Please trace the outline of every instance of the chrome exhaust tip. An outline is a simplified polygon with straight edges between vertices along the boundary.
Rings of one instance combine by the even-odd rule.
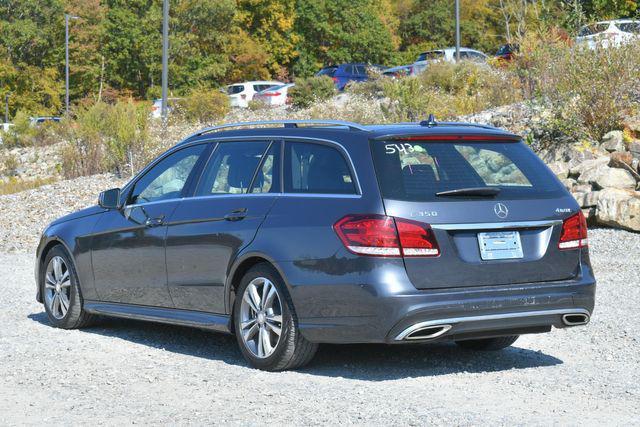
[[[567,326],[576,326],[583,325],[587,324],[590,320],[589,315],[582,313],[567,313],[562,316],[562,322]]]
[[[440,325],[425,325],[418,323],[406,329],[396,337],[396,341],[407,340],[431,340],[440,337],[449,331],[453,326],[448,324]]]

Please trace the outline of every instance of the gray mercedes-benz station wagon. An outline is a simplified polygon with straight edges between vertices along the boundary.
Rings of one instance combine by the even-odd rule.
[[[595,281],[589,260],[586,223],[577,203],[557,179],[518,136],[489,126],[429,121],[422,123],[370,126],[334,121],[284,121],[232,124],[202,130],[164,153],[122,188],[101,192],[98,205],[60,218],[45,229],[36,253],[37,300],[43,303],[51,323],[60,328],[78,328],[90,324],[96,314],[192,326],[235,334],[241,351],[251,365],[266,370],[293,369],[310,361],[320,343],[421,343],[449,340],[469,349],[497,350],[510,345],[521,335],[588,323],[594,307]]]

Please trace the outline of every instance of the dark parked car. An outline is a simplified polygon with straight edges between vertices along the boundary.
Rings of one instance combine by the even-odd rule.
[[[66,329],[88,326],[95,314],[186,325],[235,334],[242,353],[253,366],[271,371],[300,367],[312,358],[319,343],[417,343],[448,340],[470,349],[495,350],[509,346],[521,335],[588,323],[594,307],[595,281],[588,257],[586,221],[576,201],[519,137],[495,128],[468,124],[438,123],[432,120],[418,124],[367,126],[344,122],[297,121],[244,123],[206,129],[177,144],[140,172],[123,188],[101,192],[98,205],[60,218],[45,228],[38,247],[36,268],[37,296],[53,325]]]
[[[506,61],[508,62],[512,60],[514,56],[519,52],[519,44],[506,44],[501,46],[498,50],[495,55],[498,60]]]
[[[368,67],[381,68],[378,66],[362,63],[347,63],[338,65],[324,67],[315,76],[320,76],[325,75],[332,78],[338,90],[342,91],[349,82],[361,82],[369,80]]]

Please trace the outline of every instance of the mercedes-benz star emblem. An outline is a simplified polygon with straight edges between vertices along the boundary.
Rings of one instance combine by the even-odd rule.
[[[494,206],[494,211],[497,216],[502,219],[506,218],[508,215],[508,209],[505,204],[500,203],[496,203]]]

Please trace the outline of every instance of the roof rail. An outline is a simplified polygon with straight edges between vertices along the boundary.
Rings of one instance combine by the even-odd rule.
[[[271,120],[267,121],[256,121],[231,123],[205,128],[193,134],[186,138],[187,139],[197,136],[230,128],[253,126],[272,125],[282,125],[286,128],[296,128],[300,125],[312,125],[335,126],[340,126],[349,128],[350,130],[369,131],[366,127],[357,123],[337,120]]]

